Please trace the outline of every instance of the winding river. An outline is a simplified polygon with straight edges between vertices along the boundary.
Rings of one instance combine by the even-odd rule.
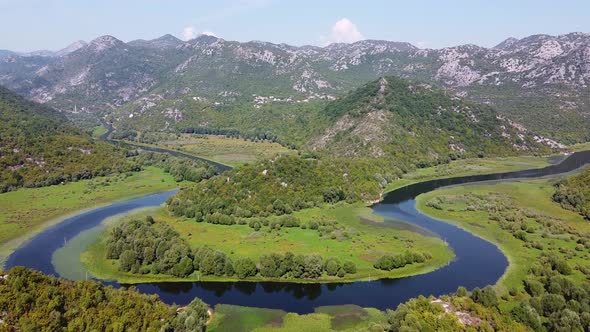
[[[508,267],[508,261],[496,246],[451,224],[431,218],[417,211],[415,207],[415,198],[419,195],[441,187],[475,182],[521,178],[534,178],[570,172],[590,162],[590,151],[574,153],[560,163],[540,169],[485,175],[459,177],[428,181],[407,186],[388,193],[383,201],[373,206],[374,211],[390,219],[397,220],[422,227],[444,239],[453,250],[456,256],[448,265],[427,274],[401,278],[338,284],[308,284],[265,282],[188,282],[140,284],[135,286],[140,292],[159,295],[162,300],[168,303],[187,304],[195,297],[199,297],[211,305],[222,303],[256,307],[282,309],[289,312],[306,313],[313,312],[315,307],[327,305],[350,304],[381,309],[394,308],[399,304],[419,295],[438,295],[453,292],[461,285],[470,289],[496,283]],[[96,227],[106,218],[141,207],[158,206],[176,191],[171,191],[122,202],[96,209],[68,219],[36,236],[30,241],[18,249],[7,259],[6,268],[22,265],[53,275],[57,274],[51,260],[53,253],[67,241],[81,232]],[[103,282],[118,287],[122,286],[112,282]]]

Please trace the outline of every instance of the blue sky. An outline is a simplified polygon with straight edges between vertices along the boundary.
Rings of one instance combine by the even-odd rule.
[[[0,0],[0,49],[27,51],[42,49],[59,49],[76,40],[90,40],[101,35],[110,34],[125,41],[154,38],[169,33],[185,39],[206,32],[211,33],[228,40],[260,40],[297,45],[309,44],[322,45],[336,41],[350,42],[360,39],[381,39],[410,42],[421,47],[437,48],[469,43],[490,47],[511,36],[520,37],[541,33],[554,35],[577,31],[590,33],[590,0],[416,0],[412,1],[380,0],[347,1],[325,0],[154,0]]]

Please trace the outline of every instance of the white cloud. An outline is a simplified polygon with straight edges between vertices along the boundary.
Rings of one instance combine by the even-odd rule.
[[[216,34],[212,32],[207,30],[200,32],[198,30],[195,26],[188,26],[184,28],[182,32],[182,36],[183,40],[187,41],[195,38],[201,35],[205,35],[217,37],[217,35]]]
[[[195,38],[199,35],[196,28],[193,26],[188,26],[184,28],[182,32],[182,36],[183,40],[187,41]]]
[[[210,36],[216,37],[218,36],[214,33],[210,31],[204,30],[206,31],[204,31],[200,34]]]
[[[327,44],[334,43],[352,43],[361,40],[365,38],[354,23],[347,18],[342,18],[335,23],[332,27],[329,36],[320,38]]]

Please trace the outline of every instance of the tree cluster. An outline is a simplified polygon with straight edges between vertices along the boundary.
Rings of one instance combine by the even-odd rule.
[[[148,217],[144,220],[133,220],[125,222],[113,228],[107,241],[106,258],[118,260],[120,271],[143,274],[165,274],[181,277],[186,277],[197,271],[204,276],[231,277],[236,276],[241,279],[259,275],[265,278],[288,278],[317,279],[323,275],[343,277],[347,274],[356,274],[356,265],[350,261],[343,262],[334,258],[325,259],[318,255],[295,255],[289,252],[282,254],[273,253],[261,256],[257,262],[245,257],[240,257],[234,260],[230,259],[226,254],[206,246],[197,247],[191,250],[187,243],[168,224],[155,222],[152,217]]]
[[[236,217],[284,215],[303,209],[341,201],[353,202],[379,199],[382,187],[399,175],[388,170],[381,163],[364,160],[305,159],[299,156],[283,155],[273,160],[269,160],[242,166],[218,176],[190,187],[169,199],[168,204],[169,210],[176,215],[203,220],[216,213]]]
[[[413,252],[408,250],[403,253],[392,255],[384,255],[378,258],[375,262],[373,266],[377,269],[383,270],[390,271],[394,269],[401,268],[407,265],[415,263],[422,263],[432,258],[430,254],[426,252],[422,253],[418,252]]]
[[[505,331],[524,332],[530,330],[509,315],[502,314],[495,306],[487,307],[474,301],[465,294],[453,296],[444,296],[437,298],[420,296],[398,306],[395,311],[387,310],[386,315],[387,320],[386,331],[397,332],[443,331],[447,332],[481,331],[489,332],[498,331]],[[467,316],[468,320],[460,321],[456,312],[462,312],[463,319]]]
[[[533,266],[524,282],[524,289],[530,297],[520,302],[512,309],[511,313],[515,320],[521,322],[536,331],[590,331],[590,284],[584,280],[581,285],[575,283],[567,276],[573,273],[572,269],[564,259],[552,253],[542,255],[538,263]]]
[[[186,181],[195,182],[199,182],[203,180],[208,179],[215,175],[216,170],[215,167],[210,164],[201,161],[182,158],[172,156],[166,153],[162,153],[146,151],[132,153],[134,157],[130,158],[136,163],[142,166],[154,166],[162,169],[167,173],[171,174],[177,182]]]
[[[38,272],[16,266],[0,278],[0,330],[11,331],[161,331],[169,332],[176,331],[204,331],[206,321],[208,320],[207,305],[197,298],[184,309],[178,310],[161,302],[157,296],[141,294],[131,289],[106,287],[95,281],[83,281],[73,282],[46,276]]]
[[[143,220],[132,220],[116,226],[112,229],[106,245],[106,258],[119,260],[119,269],[126,272],[146,274],[150,273],[159,274],[167,274],[182,277],[189,275],[193,271],[191,250],[186,241],[180,238],[179,234],[165,223],[156,223],[150,216]]]
[[[552,197],[553,200],[561,205],[565,209],[575,211],[583,215],[586,219],[590,219],[590,169],[586,169],[579,174],[570,177],[560,182],[556,186],[556,190]]]

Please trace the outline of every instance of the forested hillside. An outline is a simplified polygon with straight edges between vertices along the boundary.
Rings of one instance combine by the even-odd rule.
[[[380,198],[381,191],[387,183],[403,174],[404,170],[382,161],[323,158],[312,158],[284,155],[271,160],[267,160],[240,167],[213,178],[190,187],[183,190],[169,200],[169,209],[177,215],[182,215],[202,221],[213,215],[221,214],[233,217],[247,217],[289,214],[298,210],[340,201],[356,202],[376,200]]]
[[[64,115],[47,107],[27,100],[0,86],[0,193],[20,187],[36,187],[56,184],[68,181],[74,181],[99,175],[105,175],[110,173],[131,170],[133,166],[126,161],[122,151],[108,144],[94,142],[90,136],[73,126]]]
[[[329,151],[332,155],[362,157],[380,157],[411,162],[418,164],[428,164],[438,160],[446,160],[467,157],[512,155],[519,153],[541,153],[549,151],[547,146],[540,144],[541,139],[532,135],[525,129],[505,119],[488,106],[465,101],[444,91],[427,84],[410,81],[394,77],[385,77],[369,83],[342,98],[328,104],[322,113],[332,124],[320,135],[311,140],[309,145],[312,149]]]

